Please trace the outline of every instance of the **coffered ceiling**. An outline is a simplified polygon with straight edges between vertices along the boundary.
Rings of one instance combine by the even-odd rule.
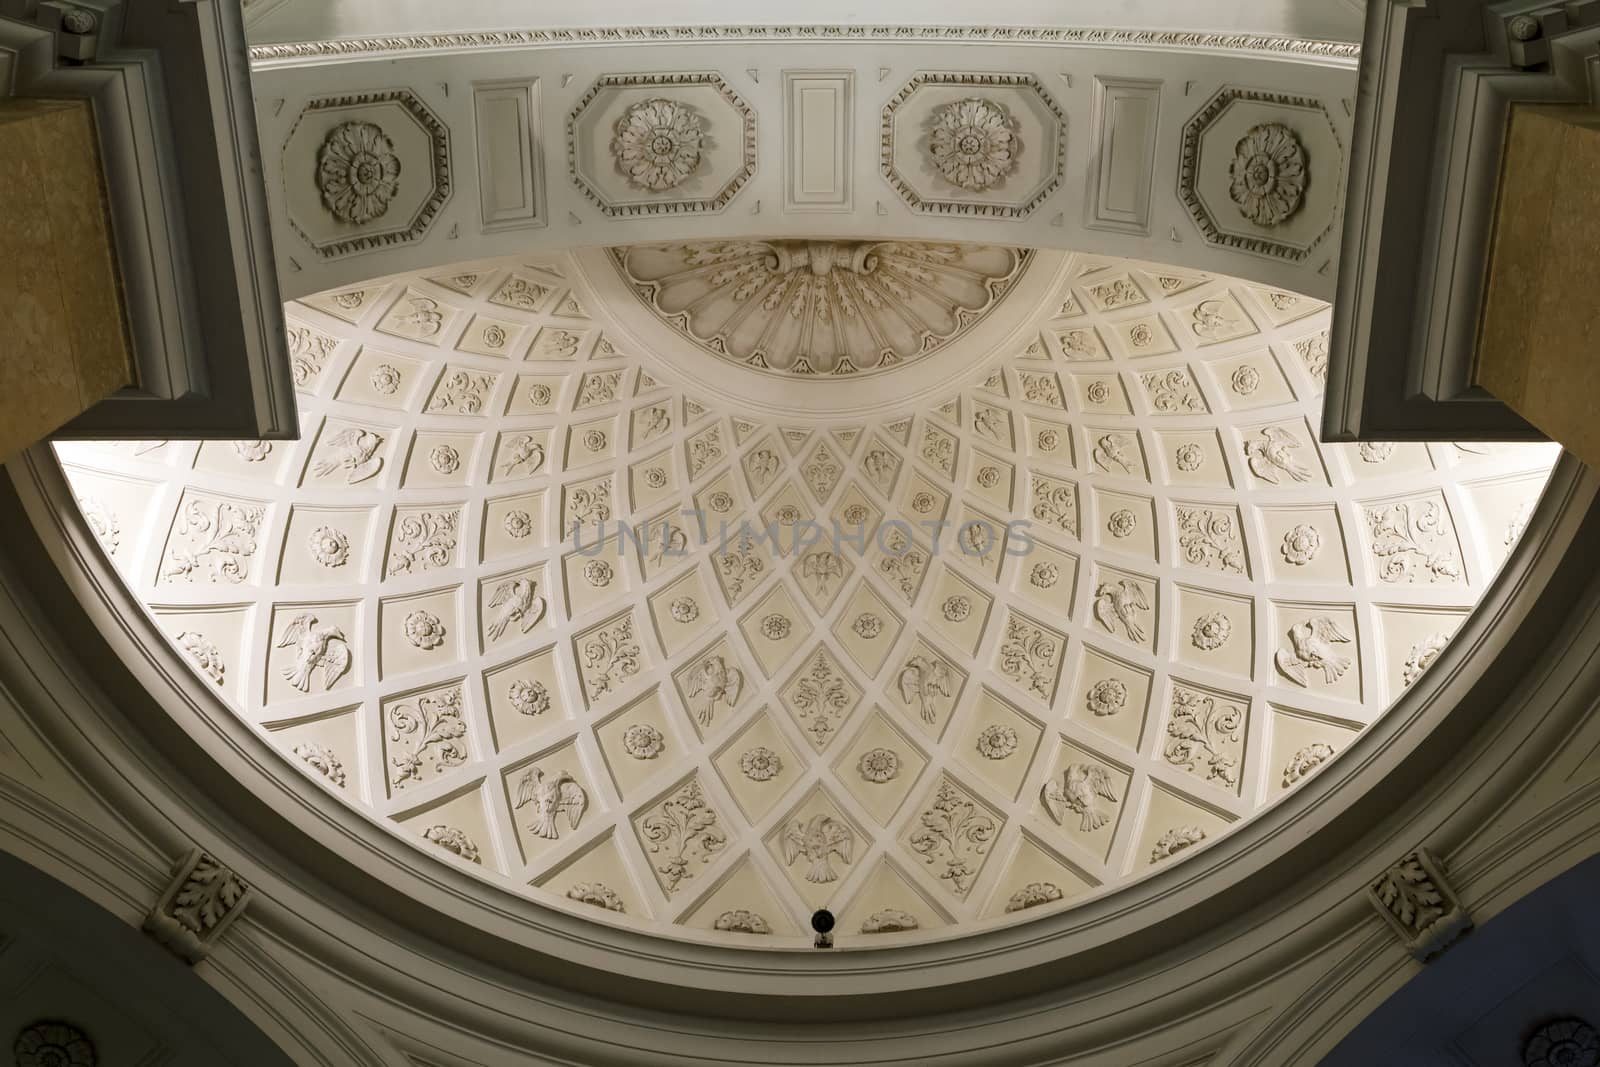
[[[287,308],[304,436],[299,442],[61,444],[57,453],[109,557],[207,686],[329,794],[418,848],[418,863],[455,863],[498,890],[654,934],[751,947],[804,947],[812,908],[838,912],[840,945],[872,947],[1023,921],[1107,892],[1204,848],[1335,759],[1426,668],[1481,595],[1529,515],[1555,453],[1541,446],[1317,444],[1329,309],[1310,297],[1177,267],[1000,246],[807,240],[802,236],[743,245],[671,243],[486,261],[380,279],[307,297]],[[877,365],[816,357],[825,337],[889,327],[860,309],[876,285],[915,286],[929,314],[907,317]],[[714,287],[662,281],[730,272]],[[752,290],[717,306],[728,283]]]
[[[282,288],[290,298],[473,258],[645,243],[781,239],[894,238],[1067,250],[1131,257],[1235,276],[1331,300],[1355,92],[1353,44],[1241,33],[1217,11],[1174,22],[1185,30],[941,26],[744,24],[653,29],[403,31],[388,23],[382,36],[336,39],[308,30],[304,41],[255,45],[253,78]],[[1284,6],[1272,18],[1291,22],[1310,9]],[[1171,13],[1145,11],[1154,27]]]

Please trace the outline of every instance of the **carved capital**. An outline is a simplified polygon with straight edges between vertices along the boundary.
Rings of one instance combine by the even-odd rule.
[[[1415,958],[1425,962],[1441,953],[1472,927],[1471,917],[1445,878],[1442,864],[1424,849],[1419,849],[1387,869],[1367,887],[1367,897]]]
[[[192,965],[206,958],[228,927],[243,911],[251,896],[251,890],[236,873],[205,851],[195,848],[176,866],[172,881],[142,925],[145,931]]]

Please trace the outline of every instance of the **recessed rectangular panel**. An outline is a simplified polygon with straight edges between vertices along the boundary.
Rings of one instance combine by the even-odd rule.
[[[1094,145],[1090,167],[1086,226],[1140,233],[1150,232],[1150,198],[1156,154],[1159,119],[1160,81],[1096,77],[1093,91]]]
[[[851,209],[850,159],[851,143],[850,111],[853,97],[853,73],[848,71],[785,72],[785,211],[847,211]]]
[[[540,203],[542,192],[540,145],[535,125],[538,113],[538,79],[514,82],[478,83],[474,85],[474,111],[481,220],[485,231],[544,224]]]

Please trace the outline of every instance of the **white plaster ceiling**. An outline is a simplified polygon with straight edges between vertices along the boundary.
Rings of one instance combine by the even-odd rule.
[[[494,886],[597,920],[670,936],[749,946],[803,948],[811,909],[833,908],[842,947],[892,944],[1029,919],[1107,892],[1197,851],[1286,794],[1387,709],[1475,605],[1523,525],[1556,456],[1554,447],[1423,444],[1340,446],[1315,443],[1330,311],[1320,302],[1227,279],[1103,258],[1037,252],[974,328],[925,358],[865,375],[803,376],[734,365],[626,290],[614,256],[600,249],[430,270],[307,298],[287,308],[300,388],[302,441],[90,443],[57,446],[76,495],[124,578],[220,697],[330,794],[418,847],[418,862],[456,863]],[[866,524],[866,544],[750,545],[736,534],[740,520],[793,532],[807,520]],[[585,556],[560,530],[605,515],[607,541]],[[616,544],[616,521],[659,523],[646,545]],[[1005,545],[981,543],[1012,523]]]
[[[801,5],[725,0],[687,0],[642,11],[638,2],[599,0],[581,5],[495,0],[442,4],[428,0],[246,0],[251,43],[318,40],[354,36],[541,28],[634,27],[644,23],[663,26],[804,24],[1095,27],[1271,34],[1320,40],[1360,41],[1364,5],[1355,0],[1254,0],[1250,3],[1227,3],[1210,0],[1133,0],[1112,6],[1087,0],[1000,0],[982,5],[947,1],[879,0],[867,6],[851,0],[825,0]]]

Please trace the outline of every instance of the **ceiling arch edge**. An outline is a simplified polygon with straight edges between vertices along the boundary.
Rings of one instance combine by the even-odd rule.
[[[1424,835],[1465,841],[1496,793],[1473,794],[1453,771],[1445,775],[1457,798],[1437,809],[1408,810],[1419,766],[1427,774],[1459,758],[1459,735],[1485,719],[1506,692],[1544,710],[1497,721],[1502,740],[1512,728],[1567,729],[1561,706],[1536,704],[1555,695],[1531,679],[1518,685],[1528,646],[1548,639],[1580,591],[1567,575],[1595,530],[1585,522],[1595,483],[1564,461],[1515,556],[1459,640],[1389,718],[1294,799],[1189,862],[1105,901],[1034,924],[991,932],[960,942],[856,956],[807,954],[762,958],[690,948],[666,958],[646,940],[583,925],[562,931],[560,916],[530,917],[512,901],[484,908],[444,871],[426,879],[382,842],[367,840],[322,805],[312,825],[292,825],[312,807],[305,780],[272,775],[272,755],[199,689],[164,645],[127,646],[148,623],[130,602],[118,605],[117,587],[82,520],[56,525],[70,510],[48,510],[65,492],[46,455],[35,453],[13,470],[24,502],[47,538],[45,549],[81,591],[101,630],[192,737],[279,807],[275,813],[232,800],[220,809],[191,792],[185,806],[185,832],[227,840],[266,832],[267,837],[235,846],[238,866],[258,889],[296,904],[274,920],[295,927],[307,894],[385,894],[389,885],[413,883],[425,910],[391,900],[376,906],[502,966],[538,968],[539,946],[566,942],[553,956],[581,966],[620,951],[624,971],[668,980],[638,987],[644,1002],[677,1009],[716,988],[731,1014],[742,1007],[736,991],[813,992],[817,976],[829,976],[829,993],[874,993],[870,1002],[828,1001],[844,1013],[895,1005],[899,988],[924,1003],[970,1006],[1061,984],[1063,975],[1102,970],[1108,946],[1125,936],[1176,948],[1195,934],[1200,914],[1209,930],[1221,917],[1284,887],[1307,866],[1296,848],[1311,823],[1323,824],[1315,842],[1358,841],[1368,863],[1395,845],[1372,840],[1370,810],[1403,811]],[[99,784],[146,813],[140,795],[172,797],[192,786],[130,751],[115,732],[92,737],[115,721],[117,713],[80,707],[76,714],[50,716],[92,774],[93,752],[116,753],[123,766]],[[1336,861],[1336,870],[1321,870],[1321,915],[1351,881],[1348,868]],[[283,882],[267,856],[296,857],[296,877],[317,871],[308,888]],[[1297,929],[1314,917],[1277,902],[1267,908]],[[1568,692],[1559,664],[1539,664],[1536,676]],[[1530,768],[1495,762],[1515,778],[1518,792]],[[229,807],[250,827],[217,822],[217,812]],[[87,643],[77,649],[57,646],[45,655],[73,660]],[[1487,845],[1501,852],[1512,846],[1504,837]],[[61,599],[56,607],[72,616],[78,609]],[[174,828],[160,815],[162,838]],[[745,1009],[762,1012],[759,995]]]

